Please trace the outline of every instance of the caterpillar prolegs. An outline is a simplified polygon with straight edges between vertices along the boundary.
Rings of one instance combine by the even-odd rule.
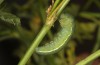
[[[73,20],[72,16],[71,16],[67,14],[61,14],[59,21],[61,26],[61,29],[60,30],[57,34],[52,41],[43,46],[39,47],[36,48],[36,52],[39,54],[45,55],[48,54],[52,54],[58,51],[65,46],[66,43],[70,37],[72,33],[73,24]]]

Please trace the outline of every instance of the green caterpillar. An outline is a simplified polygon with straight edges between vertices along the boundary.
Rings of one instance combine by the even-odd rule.
[[[47,55],[48,54],[52,54],[58,51],[65,46],[66,43],[70,37],[72,32],[73,24],[72,25],[73,21],[73,20],[72,16],[68,15],[69,14],[65,15],[67,14],[63,14],[60,16],[60,20],[59,20],[61,27],[61,29],[50,43],[47,43],[46,45],[39,47],[36,48],[36,52],[39,54]]]

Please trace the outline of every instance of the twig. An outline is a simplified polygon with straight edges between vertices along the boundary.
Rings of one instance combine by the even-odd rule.
[[[86,58],[75,65],[85,65],[91,61],[99,57],[100,55],[100,50],[97,51]]]

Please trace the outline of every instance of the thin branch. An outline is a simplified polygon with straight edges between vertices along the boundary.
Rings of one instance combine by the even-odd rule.
[[[77,65],[85,65],[91,61],[99,57],[100,55],[100,50],[99,50],[95,52],[83,60],[76,64]]]

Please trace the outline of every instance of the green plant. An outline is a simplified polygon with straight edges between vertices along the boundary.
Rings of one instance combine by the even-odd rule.
[[[90,0],[82,2],[78,1],[76,1],[77,3],[74,2],[74,1],[70,1],[69,5],[68,2],[70,0],[52,0],[52,5],[48,4],[48,0],[40,0],[34,1],[36,0],[30,0],[26,1],[21,4],[22,1],[12,0],[9,2],[5,0],[0,0],[0,43],[1,45],[3,40],[4,41],[8,44],[7,40],[11,39],[12,42],[13,40],[12,38],[16,39],[19,43],[18,43],[19,45],[13,52],[14,55],[19,58],[22,58],[18,65],[25,65],[26,63],[29,65],[70,65],[76,64],[77,65],[86,65],[86,64],[90,65],[95,61],[94,59],[98,58],[100,55],[100,50],[99,52],[100,44],[100,33],[100,12],[96,12],[93,10],[99,11],[96,9],[100,9],[99,0]],[[39,54],[35,53],[37,47],[45,44],[42,43],[48,42],[48,41],[53,39],[58,39],[59,35],[54,37],[52,36],[54,35],[58,32],[55,31],[58,31],[62,26],[62,30],[64,28],[63,26],[65,25],[66,21],[64,20],[64,23],[59,24],[58,21],[61,14],[61,12],[71,14],[75,20],[74,21],[75,27],[74,25],[73,31],[74,29],[73,34],[67,45],[63,43],[65,46],[62,50],[56,53],[55,53],[56,51],[53,52],[56,54],[47,55],[45,56],[41,55],[37,55]],[[84,50],[89,52],[88,56],[91,52],[91,55],[85,59],[79,62],[80,61],[76,58],[83,58],[78,55],[79,54],[83,53],[84,55],[83,49],[85,49],[86,48],[86,50]],[[66,36],[63,38],[67,40],[67,36]],[[51,49],[55,50],[51,47],[47,49]],[[66,30],[67,30],[67,25],[66,28],[63,32]],[[57,49],[59,45],[56,48],[55,46],[53,47]],[[65,6],[68,4],[68,5],[66,8]],[[95,8],[91,6],[96,6]],[[8,51],[7,48],[5,52]],[[51,7],[48,8],[48,5]],[[47,8],[49,9],[47,11],[46,10]],[[81,50],[77,52],[77,50]],[[45,13],[45,11],[47,12],[48,13]],[[59,47],[60,49],[62,46]],[[65,15],[66,17],[68,16],[66,15]],[[88,47],[87,45],[88,45],[90,46]],[[46,54],[44,53],[43,53],[44,55]],[[58,42],[61,40],[57,41]],[[44,46],[43,47],[45,50]],[[81,2],[79,3],[77,2]],[[67,18],[63,18],[65,19]],[[43,23],[43,27],[42,25]],[[83,47],[85,46],[87,47]],[[27,50],[28,48],[28,52]],[[50,53],[52,53],[51,51]],[[61,27],[60,26],[61,24]],[[38,33],[40,34],[37,34]],[[85,53],[86,55],[86,52]],[[24,55],[26,56],[23,56]]]

